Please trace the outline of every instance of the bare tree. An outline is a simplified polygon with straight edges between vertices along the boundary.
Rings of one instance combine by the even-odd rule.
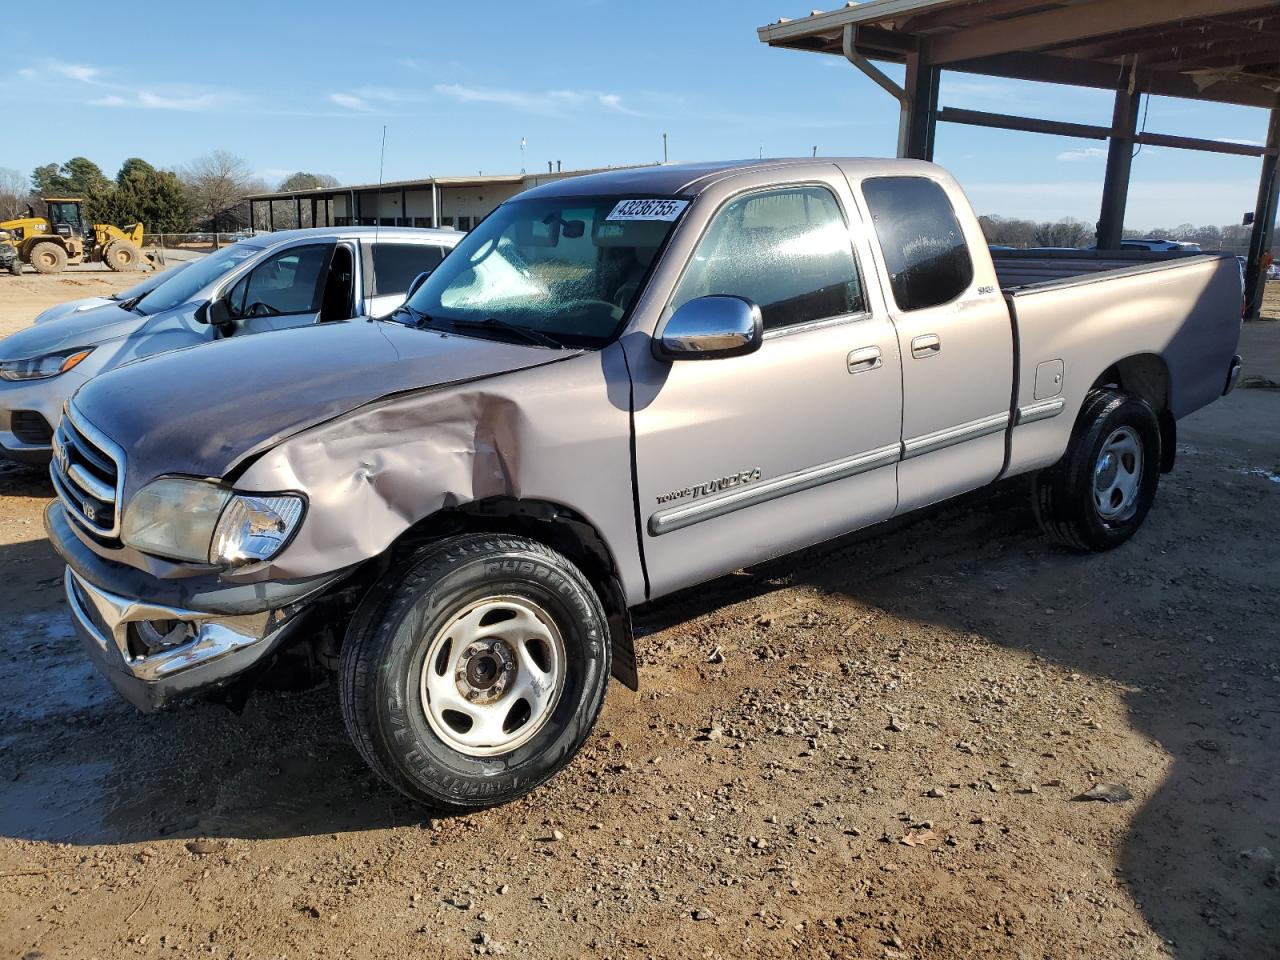
[[[328,174],[317,174],[300,171],[284,178],[275,189],[279,193],[300,192],[314,189],[338,187],[339,183],[338,179]],[[279,202],[273,201],[274,217],[273,221],[276,229],[290,229],[306,225],[304,213],[304,222],[297,222],[293,201],[287,199]],[[306,200],[302,205],[306,208]],[[265,228],[265,223],[260,226]]]
[[[0,168],[0,220],[15,218],[25,214],[26,208],[31,199],[30,185],[28,177],[11,168]]]
[[[991,244],[1010,246],[1021,249],[1036,245],[1036,232],[1039,225],[1033,221],[989,215],[985,215],[979,218],[987,240]]]
[[[226,150],[215,150],[194,160],[180,171],[180,176],[186,189],[194,219],[200,227],[213,230],[237,229],[248,224],[248,206],[244,199],[250,195],[267,191],[266,184],[254,175],[246,161]]]
[[[1038,225],[1035,231],[1035,240],[1038,246],[1045,247],[1078,248],[1095,234],[1085,222],[1072,218],[1065,218],[1054,223],[1043,223]]]

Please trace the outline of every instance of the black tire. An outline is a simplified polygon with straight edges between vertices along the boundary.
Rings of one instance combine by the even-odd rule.
[[[130,272],[136,270],[142,258],[141,250],[130,241],[118,239],[109,243],[103,253],[103,259],[109,269],[119,272]]]
[[[340,667],[340,697],[346,726],[355,745],[375,773],[409,797],[440,812],[458,813],[505,803],[531,791],[566,766],[586,740],[598,716],[609,680],[611,651],[607,619],[599,598],[583,575],[567,558],[539,543],[517,536],[473,534],[454,537],[420,548],[402,567],[373,588],[357,609],[345,638]],[[560,692],[531,738],[507,752],[489,756],[468,755],[448,743],[431,724],[424,670],[428,650],[460,613],[495,596],[533,604],[552,620],[563,642]],[[432,664],[450,656],[446,645]]]
[[[13,260],[8,264],[8,269],[12,276],[19,276],[23,273],[21,260],[15,256]]]
[[[1159,482],[1161,458],[1161,436],[1157,415],[1145,400],[1110,389],[1099,389],[1088,394],[1072,434],[1071,444],[1060,462],[1035,477],[1033,501],[1038,522],[1050,539],[1077,551],[1094,552],[1112,549],[1127,541],[1142,524],[1153,503]],[[1111,469],[1128,471],[1136,479],[1131,496],[1117,493],[1116,487],[1100,493],[1099,484],[1115,476]],[[1127,451],[1139,449],[1141,462],[1136,464],[1130,451],[1103,462],[1104,448]]]
[[[43,241],[33,245],[30,251],[30,262],[36,271],[42,274],[56,274],[65,269],[67,262],[67,254],[64,248],[58,243],[47,241]]]

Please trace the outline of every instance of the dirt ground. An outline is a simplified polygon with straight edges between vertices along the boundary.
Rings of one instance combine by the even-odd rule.
[[[81,298],[107,296],[140,283],[147,275],[141,272],[120,273],[112,272],[100,264],[72,268],[61,274],[43,275],[36,273],[29,267],[18,278],[4,274],[0,288],[0,338],[25,328],[39,312],[58,303]]]
[[[1257,382],[1181,423],[1178,459],[1141,534],[1109,555],[1082,557],[1051,547],[1036,533],[1022,480],[952,503],[894,531],[846,539],[706,586],[640,612],[642,693],[614,686],[595,734],[570,769],[521,803],[470,817],[432,822],[374,779],[347,742],[332,685],[300,693],[256,692],[241,715],[207,704],[146,718],[115,698],[80,655],[61,602],[60,565],[43,539],[39,514],[51,491],[40,472],[12,466],[0,478],[0,957],[453,957],[487,953],[526,957],[1257,958],[1280,956],[1280,426],[1280,322],[1247,324],[1242,347]],[[87,278],[0,280],[0,316],[7,331],[56,298],[92,293]],[[1073,799],[1096,784],[1121,784],[1133,799],[1113,804]],[[1280,320],[1280,285],[1272,284],[1271,315]]]

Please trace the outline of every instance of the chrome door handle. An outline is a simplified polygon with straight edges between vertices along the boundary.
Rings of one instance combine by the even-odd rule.
[[[941,344],[940,337],[936,334],[928,334],[914,337],[911,342],[911,351],[914,358],[921,359],[939,354],[941,350]]]
[[[849,373],[854,374],[873,370],[882,366],[882,357],[880,348],[876,346],[870,346],[857,349],[850,352],[847,357],[847,368]]]

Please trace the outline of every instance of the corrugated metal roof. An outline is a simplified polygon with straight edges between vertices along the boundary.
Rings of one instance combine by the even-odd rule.
[[[544,172],[428,178],[328,187],[257,194],[245,198],[250,201],[291,200],[295,198],[340,196],[354,191],[358,193],[373,192],[395,192],[401,190],[429,190],[434,185],[438,187],[481,187],[489,185],[536,185],[548,180],[555,180],[620,169],[645,169],[659,164],[642,164],[617,167],[601,167],[548,173]]]
[[[1280,92],[1280,0],[870,0],[792,20],[782,20],[757,28],[761,43],[841,56],[845,28],[854,28],[857,49],[868,58],[903,63],[917,57],[933,65],[963,72],[1113,89],[1126,87],[1132,79],[1143,92],[1264,107],[1276,106]]]

